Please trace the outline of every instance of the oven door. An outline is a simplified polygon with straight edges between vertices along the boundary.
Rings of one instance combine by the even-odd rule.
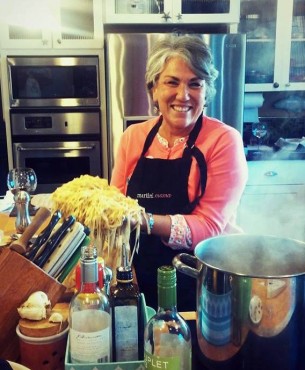
[[[34,169],[36,173],[38,182],[36,193],[51,193],[59,186],[84,174],[89,174],[93,176],[101,176],[101,156],[100,143],[97,141],[74,141],[70,142],[33,142],[13,143],[14,166],[19,167],[29,167]]]

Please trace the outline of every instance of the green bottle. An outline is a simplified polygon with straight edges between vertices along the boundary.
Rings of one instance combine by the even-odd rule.
[[[146,369],[187,370],[191,370],[192,364],[192,353],[191,332],[186,322],[179,314],[177,310],[176,285],[176,269],[172,266],[161,266],[158,270],[158,312],[150,319],[145,328],[144,335],[144,364]]]

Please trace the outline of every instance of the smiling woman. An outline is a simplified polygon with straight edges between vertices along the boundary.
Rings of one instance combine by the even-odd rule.
[[[218,74],[214,66],[211,51],[203,39],[195,35],[165,35],[154,44],[148,58],[146,72],[146,85],[155,105],[159,111],[159,117],[128,127],[122,136],[113,171],[111,184],[116,186],[125,194],[136,199],[146,212],[146,218],[152,226],[148,228],[143,221],[139,252],[133,259],[140,289],[145,295],[148,306],[156,307],[157,267],[170,264],[178,249],[183,249],[190,254],[199,241],[223,233],[237,232],[235,221],[236,210],[247,179],[247,168],[241,136],[237,130],[216,119],[204,115],[204,107],[213,97],[215,93],[214,82]],[[178,310],[183,311],[195,311],[196,285],[192,278],[178,276]],[[148,194],[154,196],[142,196]]]

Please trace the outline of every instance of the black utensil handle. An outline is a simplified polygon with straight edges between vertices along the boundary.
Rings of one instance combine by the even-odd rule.
[[[38,236],[35,241],[32,245],[27,251],[24,255],[27,258],[32,261],[36,255],[41,246],[46,243],[52,231],[61,218],[62,216],[61,212],[58,209],[52,216],[50,222],[46,227]]]
[[[47,242],[44,249],[43,253],[33,262],[38,266],[42,268],[42,267],[46,262],[58,245],[65,235],[69,228],[73,225],[76,220],[74,216],[70,215],[64,222],[60,227],[51,237]]]

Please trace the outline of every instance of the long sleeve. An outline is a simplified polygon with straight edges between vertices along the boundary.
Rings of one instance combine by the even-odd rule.
[[[236,224],[236,212],[248,178],[248,173],[247,164],[244,152],[242,139],[239,133],[233,128],[224,125],[224,127],[219,127],[207,133],[204,143],[198,145],[204,151],[207,164],[207,181],[205,193],[200,202],[191,215],[185,215],[186,220],[190,227],[192,234],[193,248],[202,240],[224,233],[238,232],[240,230]],[[192,171],[190,181],[197,177],[196,172]]]
[[[237,209],[248,178],[247,165],[241,136],[237,130],[217,120],[207,117],[203,117],[203,127],[196,141],[196,145],[204,155],[207,165],[207,182],[205,192],[199,203],[191,214],[184,216],[191,231],[193,249],[201,240],[225,233],[237,232],[238,228],[235,222]],[[132,174],[141,153],[146,136],[157,120],[152,120],[147,122],[130,126],[123,134],[117,155],[110,184],[117,186],[122,192],[126,194],[128,180]],[[174,159],[181,157],[184,147],[184,143],[169,150],[164,149],[156,138],[145,155],[156,158]],[[197,194],[200,175],[197,163],[193,158],[188,185],[189,200],[193,200]]]

